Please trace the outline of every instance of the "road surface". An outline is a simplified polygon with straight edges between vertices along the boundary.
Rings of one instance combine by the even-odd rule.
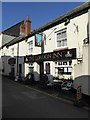
[[[66,102],[50,96],[47,94],[45,94],[27,86],[20,84],[6,78],[3,78],[2,87],[2,118],[88,118],[88,111],[84,109],[76,107],[71,104],[67,103]]]

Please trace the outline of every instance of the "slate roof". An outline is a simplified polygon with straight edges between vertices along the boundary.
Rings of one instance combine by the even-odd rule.
[[[24,20],[20,22],[7,29],[2,32],[4,34],[17,37],[20,35],[20,26],[23,22],[24,24]]]

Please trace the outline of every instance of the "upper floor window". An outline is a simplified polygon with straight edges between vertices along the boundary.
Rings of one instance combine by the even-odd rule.
[[[29,52],[33,52],[33,41],[30,41],[29,44]]]
[[[60,31],[57,33],[57,47],[67,46],[67,29],[64,29]]]

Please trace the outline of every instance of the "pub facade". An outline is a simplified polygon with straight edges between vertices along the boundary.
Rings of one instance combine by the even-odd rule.
[[[88,85],[90,77],[90,62],[89,64],[90,58],[89,52],[90,50],[90,2],[87,2],[82,5],[76,8],[62,16],[61,16],[54,20],[48,23],[33,31],[29,31],[29,34],[23,36],[23,34],[18,37],[17,37],[10,42],[5,45],[2,49],[4,51],[10,51],[12,47],[13,49],[14,47],[14,58],[16,55],[16,63],[14,59],[13,60],[16,66],[14,67],[16,72],[15,71],[15,76],[19,70],[18,66],[19,67],[21,66],[21,75],[26,76],[29,72],[33,72],[35,81],[39,81],[39,75],[42,74],[47,74],[49,81],[53,81],[53,77],[57,77],[60,79],[70,79],[74,80],[74,88],[76,88],[80,83],[82,86],[82,92],[85,94],[90,94],[88,90]],[[42,40],[40,44],[35,40],[39,39],[39,41],[42,37]],[[21,26],[20,33],[23,33],[23,27]],[[17,65],[17,63],[21,64],[21,65]],[[30,27],[31,23],[29,22]],[[28,18],[25,20],[29,20]],[[9,56],[11,56],[10,53]],[[9,62],[10,64],[10,59]]]

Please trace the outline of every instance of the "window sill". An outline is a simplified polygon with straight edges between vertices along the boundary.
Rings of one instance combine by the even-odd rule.
[[[67,50],[69,48],[67,46],[63,46],[61,47],[57,47],[57,49],[54,49],[53,52],[56,51],[63,50]]]

